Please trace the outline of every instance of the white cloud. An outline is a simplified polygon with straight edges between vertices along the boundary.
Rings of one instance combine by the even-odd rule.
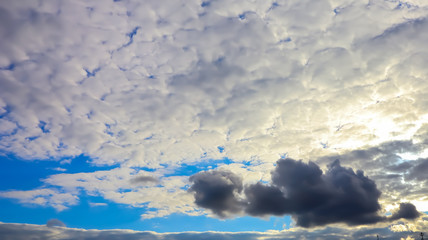
[[[105,203],[95,203],[91,202],[88,204],[92,207],[106,206],[109,204]]]
[[[79,200],[75,193],[64,192],[52,189],[40,189],[24,191],[14,191],[0,192],[0,197],[5,198],[18,199],[20,203],[39,205],[47,207],[47,206],[52,207],[59,211],[65,210],[71,206],[78,204]]]
[[[20,199],[24,202],[61,207],[75,204],[77,188],[113,201],[159,209],[153,216],[163,216],[173,212],[198,213],[185,189],[187,182],[180,177],[163,177],[165,164],[170,168],[169,173],[180,164],[193,164],[210,159],[228,158],[237,163],[222,167],[242,172],[248,182],[269,179],[270,168],[280,154],[287,153],[293,158],[312,159],[378,145],[386,141],[411,139],[414,135],[425,140],[419,131],[428,118],[426,95],[428,91],[426,43],[428,39],[427,5],[423,0],[393,1],[374,0],[368,1],[220,1],[201,6],[201,1],[127,1],[113,2],[61,1],[20,1],[0,3],[0,35],[2,42],[0,49],[0,151],[27,159],[70,158],[83,154],[92,158],[97,165],[121,164],[121,168],[91,173],[59,174],[48,177],[44,183],[61,188],[61,193],[47,188],[43,190],[2,192],[2,196]],[[162,186],[154,185],[139,187],[130,192],[121,192],[129,183],[130,176],[137,173],[129,167],[155,167]],[[66,196],[61,204],[52,196]],[[241,167],[243,161],[250,161],[253,166]]]

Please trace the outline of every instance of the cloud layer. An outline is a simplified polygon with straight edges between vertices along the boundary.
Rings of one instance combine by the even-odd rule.
[[[31,190],[9,189],[0,192],[0,197],[18,199],[21,203],[52,207],[60,211],[78,204],[80,194],[92,194],[113,202],[148,209],[143,218],[163,217],[173,213],[193,215],[207,214],[192,203],[193,196],[186,191],[189,186],[188,177],[176,172],[183,166],[197,166],[227,159],[230,164],[215,165],[220,171],[204,176],[217,182],[202,182],[203,175],[194,175],[192,190],[203,194],[197,197],[197,205],[213,209],[220,216],[236,213],[250,200],[245,211],[256,216],[287,213],[295,214],[301,225],[317,225],[324,220],[318,219],[319,211],[344,206],[351,201],[346,195],[361,197],[365,201],[354,203],[362,213],[351,220],[332,210],[327,221],[342,221],[352,224],[373,221],[381,203],[389,212],[399,200],[413,202],[419,210],[428,210],[425,172],[428,156],[428,81],[427,76],[428,4],[421,0],[343,0],[277,0],[234,1],[164,0],[91,2],[81,0],[71,1],[0,1],[0,155],[31,161],[42,160],[56,161],[64,173],[46,176],[41,186]],[[313,159],[313,164],[296,163],[292,166],[308,174],[301,192],[291,180],[270,174],[278,157],[284,156],[300,159]],[[82,155],[88,157],[92,166],[111,166],[110,170],[74,173],[67,171],[70,165],[61,163]],[[344,166],[364,170],[367,176],[333,164],[325,174],[319,171],[338,158]],[[316,201],[305,200],[306,192],[318,196]],[[212,197],[223,199],[227,204],[211,202]],[[264,199],[257,192],[276,197]],[[357,182],[356,186],[347,184],[343,179]],[[292,202],[284,207],[278,199]],[[229,172],[242,175],[242,182]],[[312,217],[303,209],[314,209]],[[271,184],[254,183],[272,180]],[[413,210],[404,204],[402,210]],[[338,199],[333,203],[327,199]]]
[[[98,164],[124,163],[157,168],[162,164],[176,165],[178,160],[190,163],[203,159],[228,157],[239,162],[255,157],[275,162],[279,154],[287,152],[298,157],[307,157],[315,149],[322,149],[320,142],[327,142],[330,149],[349,149],[393,139],[410,138],[426,119],[426,102],[423,97],[427,89],[425,75],[426,9],[422,3],[377,0],[366,3],[358,1],[316,1],[296,1],[286,2],[256,1],[249,3],[215,1],[205,5],[195,0],[172,4],[155,1],[113,1],[103,4],[69,1],[58,4],[43,0],[38,7],[30,1],[1,5],[2,16],[1,101],[2,151],[28,159],[58,158],[83,154],[90,156]],[[217,149],[220,145],[225,149],[221,154]],[[34,37],[30,43],[27,36]]]
[[[292,230],[284,231],[252,232],[193,232],[171,233],[163,233],[147,232],[127,230],[89,230],[61,227],[49,227],[37,225],[25,224],[0,223],[0,236],[6,240],[24,240],[29,239],[52,240],[81,239],[106,240],[114,239],[149,240],[160,240],[211,239],[228,240],[226,239],[259,240],[265,239],[267,240],[282,239],[286,240],[290,239],[330,239],[335,240],[346,239],[365,240],[376,239],[377,234],[383,239],[399,240],[410,239],[417,239],[421,229],[425,229],[428,224],[427,218],[418,225],[407,225],[409,224],[394,225],[390,227],[364,228],[323,228],[311,230],[296,228]]]

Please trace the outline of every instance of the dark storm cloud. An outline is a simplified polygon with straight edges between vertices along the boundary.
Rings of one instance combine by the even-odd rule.
[[[245,190],[246,202],[237,199],[234,193],[242,191],[242,183],[239,177],[230,172],[214,171],[198,173],[190,178],[193,183],[191,190],[195,192],[195,203],[200,206],[211,210],[221,217],[227,216],[231,208],[235,214],[241,210],[252,216],[280,215],[291,214],[299,226],[305,227],[320,226],[332,223],[344,223],[351,225],[369,224],[384,221],[393,221],[401,218],[414,219],[420,215],[411,203],[402,203],[398,211],[389,218],[381,216],[377,213],[381,208],[378,200],[381,194],[374,181],[365,176],[362,171],[356,171],[341,166],[338,159],[328,166],[328,170],[324,173],[317,164],[312,162],[306,163],[289,159],[281,159],[272,173],[272,183],[268,185],[260,183],[246,186]]]
[[[378,200],[380,193],[373,181],[364,176],[363,172],[359,171],[355,173],[353,170],[342,167],[338,160],[330,165],[328,170],[324,175],[320,168],[314,162],[305,163],[291,159],[282,159],[277,162],[277,166],[272,175],[273,188],[281,189],[285,197],[285,201],[279,202],[277,209],[281,209],[274,215],[288,214],[292,214],[299,226],[308,227],[338,222],[343,222],[352,225],[378,222],[380,219],[376,212],[381,209]],[[269,196],[265,194],[264,198],[275,198],[275,196]],[[254,204],[250,199],[249,204],[250,208]],[[286,205],[285,211],[281,205]],[[263,214],[273,214],[268,211]],[[258,194],[256,191],[250,194]]]
[[[399,208],[398,211],[393,214],[393,215],[388,219],[392,221],[400,219],[414,219],[419,217],[420,215],[420,214],[416,209],[416,208],[413,204],[407,203],[401,203]]]
[[[199,206],[210,209],[216,214],[221,217],[226,217],[230,213],[238,213],[242,208],[242,202],[236,198],[236,194],[242,192],[243,187],[241,178],[231,172],[225,171],[210,171],[206,172],[200,172],[190,177],[190,181],[193,183],[189,191],[195,193],[195,203]]]
[[[245,191],[245,194],[249,203],[246,209],[247,213],[254,216],[260,216],[268,214],[273,215],[282,215],[290,211],[288,201],[285,197],[282,191],[278,188],[274,186],[269,186],[259,183],[252,185],[248,186]]]

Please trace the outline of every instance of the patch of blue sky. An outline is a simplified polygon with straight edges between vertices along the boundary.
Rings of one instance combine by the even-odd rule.
[[[281,43],[285,43],[290,42],[293,40],[289,37],[282,39],[278,42]]]
[[[126,35],[129,37],[129,41],[120,48],[125,47],[126,47],[133,43],[134,37],[137,33],[140,28],[138,25],[137,27],[136,27],[129,33]]]
[[[61,220],[69,227],[84,228],[107,229],[113,228],[163,232],[180,231],[249,231],[264,231],[268,229],[282,230],[284,225],[290,226],[290,217],[272,217],[267,220],[251,217],[242,217],[226,221],[202,216],[190,216],[179,214],[174,214],[167,217],[142,220],[140,215],[151,209],[132,207],[128,205],[115,203],[98,196],[90,196],[82,192],[79,196],[79,204],[59,212],[50,207],[19,203],[16,199],[0,199],[0,203],[3,209],[0,213],[0,221],[7,222],[38,224],[45,224],[49,219],[56,218]],[[38,188],[44,184],[41,180],[51,175],[61,173],[54,168],[64,168],[66,173],[90,172],[102,170],[110,170],[117,166],[102,167],[91,165],[92,159],[86,156],[82,155],[71,159],[70,164],[67,158],[57,161],[23,161],[10,156],[0,157],[2,164],[0,171],[0,191],[15,190],[30,190]],[[225,158],[218,160],[211,160],[193,165],[183,164],[169,175],[192,175],[198,172],[218,167],[219,165],[233,163],[230,159]],[[153,169],[142,169],[150,172]]]
[[[0,67],[0,70],[11,71],[13,71],[15,69],[16,65],[13,63],[12,63],[8,65],[3,67]]]
[[[110,229],[114,228],[123,229],[137,228],[139,225],[139,229],[144,230],[146,229],[141,227],[146,224],[141,221],[141,216],[144,212],[144,209],[140,208],[132,208],[127,205],[114,203],[106,200],[100,197],[95,197],[82,194],[79,197],[79,204],[59,212],[50,207],[43,207],[36,205],[23,205],[15,201],[11,201],[8,199],[0,199],[0,203],[2,207],[2,211],[0,211],[0,221],[3,222],[17,223],[44,224],[50,219],[55,218],[59,219],[69,227],[80,228]],[[94,206],[94,203],[104,203],[107,205]]]
[[[204,1],[201,3],[201,7],[209,7],[211,4],[212,3],[208,1]]]
[[[218,146],[217,148],[221,154],[222,153],[223,153],[225,149],[225,147],[223,146]]]
[[[30,142],[35,140],[39,138],[39,136],[30,136],[32,137],[27,137],[26,140],[30,141]]]
[[[278,7],[280,5],[276,2],[273,2],[271,6],[268,10],[268,12]]]
[[[43,121],[40,121],[38,125],[38,126],[42,131],[44,133],[49,133],[50,131],[47,127],[47,123]]]
[[[193,164],[181,164],[180,166],[170,173],[164,175],[165,177],[172,176],[190,176],[197,173],[201,171],[206,171],[212,169],[214,169],[221,165],[227,165],[233,163],[233,161],[228,158],[225,158],[221,159],[216,159],[218,160],[211,159],[206,161],[200,162]],[[169,166],[165,166],[166,169]]]
[[[98,165],[94,164],[94,160],[89,157],[84,155],[79,155],[79,156],[72,158],[70,164],[67,164],[59,165],[67,169],[66,173],[72,173],[87,172],[102,171],[111,170],[115,168],[119,167],[119,164],[111,165],[108,166],[104,165]]]
[[[7,106],[2,107],[3,109],[1,113],[0,114],[0,119],[6,117],[11,111],[11,107],[9,105],[5,105]]]
[[[110,170],[118,167],[118,165],[110,166],[96,166],[92,163],[93,161],[89,157],[82,155],[72,158],[69,164],[63,162],[69,162],[67,158],[62,159],[55,161],[51,161],[47,160],[43,161],[37,160],[34,161],[22,160],[10,155],[6,155],[4,156],[0,156],[0,161],[3,165],[0,169],[0,191],[15,190],[29,190],[40,187],[43,184],[41,180],[46,178],[51,175],[61,173],[68,173],[91,172],[105,170]],[[58,171],[58,169],[62,169],[65,171]]]
[[[55,163],[48,161],[25,161],[17,160],[11,157],[5,156],[1,156],[0,159],[2,166],[0,169],[0,191],[11,190],[30,190],[40,186],[42,183],[40,180],[52,174],[57,173],[53,168],[57,167],[59,163]]]
[[[240,217],[232,219],[228,219],[227,221],[203,216],[188,216],[180,214],[173,214],[166,218],[156,218],[148,220],[144,220],[140,222],[141,226],[136,225],[135,228],[139,230],[146,230],[160,232],[160,233],[167,232],[196,231],[225,231],[230,232],[253,231],[280,230],[285,228],[289,228],[292,219],[288,216],[280,217],[271,217],[268,219],[263,219],[252,217]]]
[[[91,77],[95,77],[97,72],[99,72],[101,69],[101,67],[98,67],[96,68],[91,71],[89,69],[85,68],[84,69],[86,73],[86,75],[88,78]]]
[[[334,11],[335,15],[339,14],[342,9],[340,8],[336,8],[332,11]]]
[[[413,5],[407,2],[398,1],[398,3],[395,9],[409,8],[407,9],[409,9],[413,7]]]
[[[145,213],[146,209],[132,207],[123,204],[119,204],[106,200],[101,197],[95,197],[81,194],[79,204],[59,212],[50,207],[30,206],[23,206],[16,201],[11,201],[7,199],[0,199],[0,203],[3,209],[0,213],[0,221],[14,223],[44,224],[50,219],[56,218],[64,222],[66,226],[74,228],[97,229],[130,229],[142,231],[154,231],[162,233],[167,232],[198,231],[226,231],[231,232],[252,231],[281,230],[290,226],[291,220],[290,216],[278,217],[271,217],[268,219],[263,219],[252,217],[241,217],[233,219],[223,220],[201,216],[189,216],[182,214],[173,214],[166,217],[147,219],[141,219],[141,214]]]
[[[58,213],[52,208],[47,208],[36,206],[31,206],[23,205],[16,200],[0,198],[0,204],[2,209],[0,212],[0,222],[13,223],[41,224],[45,224],[48,220],[55,217]]]
[[[111,126],[113,125],[109,124],[106,123],[105,125],[106,129],[104,132],[109,135],[112,136],[114,136],[114,134],[111,130]]]
[[[153,138],[155,136],[153,134],[145,138],[143,139],[145,140],[149,140]]]

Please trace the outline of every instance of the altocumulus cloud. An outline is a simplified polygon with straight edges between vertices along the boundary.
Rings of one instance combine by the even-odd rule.
[[[216,214],[223,217],[235,214],[241,211],[253,216],[279,215],[292,214],[298,226],[309,227],[324,225],[332,223],[345,223],[349,225],[374,224],[378,222],[402,219],[414,219],[420,216],[414,205],[407,203],[401,203],[399,209],[391,217],[379,216],[380,207],[379,200],[381,193],[377,188],[375,182],[366,177],[363,172],[359,170],[355,172],[350,168],[343,168],[337,160],[328,166],[328,170],[324,173],[317,164],[312,162],[306,163],[288,158],[278,160],[276,167],[272,173],[272,180],[271,184],[258,183],[246,186],[245,191],[245,197],[240,198],[240,194],[243,190],[242,181],[239,176],[232,173],[216,170],[197,173],[189,179],[193,184],[189,190],[195,193],[195,203],[202,207],[210,209]]]
[[[96,195],[110,201],[149,210],[142,218],[163,217],[174,213],[197,215],[205,213],[195,209],[196,205],[210,209],[221,218],[243,214],[262,216],[290,214],[303,226],[318,225],[322,222],[345,222],[349,225],[385,221],[378,215],[380,203],[392,206],[399,198],[414,203],[418,210],[428,210],[426,202],[426,184],[428,123],[428,53],[425,46],[428,41],[427,1],[420,0],[342,0],[258,0],[250,1],[216,0],[203,3],[199,0],[91,1],[22,1],[0,1],[0,154],[11,155],[28,160],[60,160],[82,155],[89,157],[94,166],[107,165],[119,167],[106,171],[53,173],[43,179],[39,189],[2,189],[0,197],[16,199],[21,203],[52,207],[61,211],[80,203],[81,194]],[[173,176],[179,168],[226,157],[231,163],[220,170],[193,176],[192,190],[196,198],[187,192],[188,176]],[[312,159],[316,163],[281,162],[269,177],[274,163],[284,152],[297,159]],[[412,206],[405,204],[388,219],[401,219],[418,215]],[[305,181],[295,182],[284,175],[288,171],[282,164],[300,171],[306,176]],[[319,170],[338,158],[344,166],[365,170],[365,174],[332,163],[325,173]],[[342,213],[329,209],[343,209],[351,205],[362,211],[358,215],[348,208]],[[358,196],[362,201],[356,203],[346,196]],[[252,184],[262,178],[264,183]],[[415,155],[410,159],[401,154]]]

